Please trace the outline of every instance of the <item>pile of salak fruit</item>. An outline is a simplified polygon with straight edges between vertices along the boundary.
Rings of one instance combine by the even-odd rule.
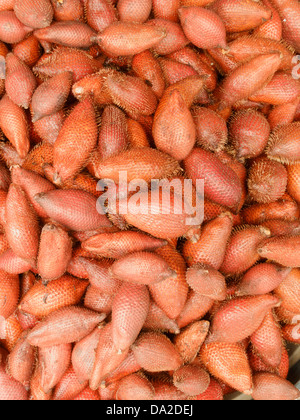
[[[300,55],[300,2],[291,0],[0,0],[0,229],[0,400],[220,400],[236,391],[249,395],[255,400],[299,400],[300,392],[288,379],[290,343],[300,344]],[[120,210],[134,198],[139,209],[128,205],[126,213]],[[153,209],[148,199],[156,191],[158,196]],[[125,186],[119,181],[126,174]],[[173,181],[178,188],[168,188]]]

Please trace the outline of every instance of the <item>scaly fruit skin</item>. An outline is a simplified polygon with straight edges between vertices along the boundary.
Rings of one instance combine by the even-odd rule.
[[[87,231],[100,228],[101,227],[110,227],[111,224],[106,216],[102,214],[99,214],[96,208],[97,198],[82,190],[54,190],[48,192],[35,195],[34,199],[43,207],[49,217],[66,227],[67,229],[77,231]]]
[[[28,393],[25,388],[21,383],[14,379],[9,376],[6,372],[4,363],[0,365],[0,400],[5,401],[9,400],[10,401],[28,401]]]
[[[115,396],[116,400],[153,400],[155,395],[154,389],[150,381],[142,374],[134,373],[120,380]]]
[[[160,18],[176,22],[178,22],[179,18],[178,17],[178,10],[180,6],[181,2],[180,0],[172,0],[167,3],[162,0],[152,0],[153,13],[154,13],[155,18]]]
[[[86,309],[73,306],[69,306],[58,310],[49,315],[30,332],[28,336],[28,340],[32,345],[40,347],[48,347],[54,345],[73,343],[83,338],[91,332],[99,323],[105,319],[106,315],[93,312]]]
[[[40,243],[37,264],[37,269],[44,282],[52,281],[64,275],[72,256],[72,241],[67,232],[59,227],[52,224],[45,224],[41,232]]]
[[[195,359],[199,351],[207,336],[209,330],[210,324],[208,321],[203,320],[192,323],[174,337],[173,342],[176,348],[179,352],[185,364],[192,363]]]
[[[142,285],[135,285],[124,283],[120,288],[114,298],[112,308],[112,334],[113,342],[116,348],[121,351],[125,351],[134,343],[140,332],[146,320],[149,310],[150,300],[149,293],[146,286]]]
[[[10,317],[14,312],[16,310],[19,298],[20,288],[20,284],[19,279],[17,275],[9,274],[7,272],[0,270],[0,277],[1,281],[0,286],[0,300],[1,304],[0,315],[1,317],[6,319]]]
[[[58,279],[53,281],[47,285],[44,284],[40,281],[35,284],[25,295],[22,299],[19,305],[19,311],[30,314],[40,318],[47,316],[51,313],[57,311],[57,310],[71,305],[75,305],[79,303],[88,285],[87,281],[75,278],[68,275],[65,275]]]
[[[168,338],[164,334],[153,332],[145,332],[140,335],[137,341],[133,344],[132,349],[136,359],[142,368],[150,372],[157,372],[175,370],[181,366],[183,362],[177,350]]]
[[[166,245],[166,241],[154,238],[140,232],[128,231],[120,232],[96,235],[82,242],[82,248],[88,251],[106,258],[112,258],[116,259],[124,256],[129,253],[134,252],[147,250],[151,251]]]
[[[202,107],[196,107],[192,109],[192,113],[196,127],[196,141],[197,145],[202,147],[207,150],[214,151],[219,151],[224,148],[228,138],[228,131],[227,127],[226,122],[223,118],[214,111],[210,109]]]
[[[35,77],[29,67],[19,58],[13,53],[9,53],[6,57],[6,71],[5,86],[6,92],[10,99],[17,105],[26,109],[28,109],[30,103],[32,98],[33,93],[37,86],[37,82]]]
[[[300,307],[300,269],[293,269],[289,274],[283,281],[275,291],[276,296],[282,300],[282,307],[292,312],[299,313]]]
[[[32,102],[31,106],[33,115],[32,121],[35,122],[47,116],[49,116],[58,112],[62,109],[69,95],[70,90],[72,84],[73,76],[71,72],[66,72],[57,75],[40,85],[36,90],[32,98]]]
[[[157,18],[158,19],[149,20],[146,25],[152,27],[162,30],[165,36],[154,46],[153,50],[155,54],[160,55],[164,55],[171,54],[185,47],[189,42],[184,33],[181,27],[178,23],[170,21],[165,19]]]
[[[245,350],[243,348],[239,343],[207,343],[202,346],[199,355],[201,361],[211,374],[238,391],[248,394],[252,394],[252,378],[251,371]]]
[[[152,6],[152,0],[142,0],[138,3],[135,2],[135,0],[119,0],[117,6],[118,11],[120,20],[124,22],[130,22],[143,23],[147,21],[151,12]]]
[[[271,17],[271,11],[260,3],[244,0],[216,0],[210,7],[210,9],[214,10],[220,17],[223,21],[226,27],[226,31],[230,33],[245,31],[253,29],[262,24],[263,22]]]
[[[259,354],[263,361],[274,368],[277,368],[280,364],[282,357],[282,341],[281,326],[276,320],[271,309],[267,313],[262,323],[258,329],[251,336],[251,343],[253,347],[255,352]]]
[[[225,78],[221,85],[220,102],[226,106],[231,106],[235,103],[249,97],[250,96],[266,84],[279,68],[281,63],[280,53],[276,54],[268,54],[257,56],[245,64],[243,64],[234,70]]]
[[[257,249],[263,240],[271,236],[270,231],[262,226],[242,226],[235,229],[232,234],[228,244],[223,262],[220,268],[221,273],[228,275],[240,274],[249,269],[261,258],[257,250]]]
[[[300,235],[291,235],[289,236],[285,236],[275,237],[267,239],[260,244],[257,251],[261,258],[266,258],[277,263],[282,265],[285,267],[300,267],[299,248],[300,250]]]
[[[24,332],[16,344],[16,345],[8,357],[7,364],[7,370],[11,376],[13,378],[25,386],[28,387],[34,369],[35,355],[35,349],[27,342],[26,337],[28,333]]]
[[[242,188],[240,180],[234,171],[226,165],[211,152],[195,147],[191,154],[185,159],[184,164],[188,177],[192,179],[195,186],[197,179],[204,180],[204,191],[205,197],[217,203],[236,211],[239,206],[242,196]]]
[[[155,253],[152,253],[144,251],[136,252],[124,256],[113,263],[111,270],[112,276],[120,280],[132,283],[147,284],[157,283],[165,280],[175,275],[174,269],[173,271],[164,259]]]
[[[212,333],[209,340],[214,342],[219,341],[230,343],[239,342],[253,334],[261,324],[269,310],[279,305],[280,301],[277,297],[270,295],[263,295],[259,296],[250,296],[239,298],[235,298],[223,304],[214,315],[211,327]]]
[[[33,29],[29,27],[24,25],[15,15],[14,11],[8,10],[0,11],[0,38],[3,42],[11,44],[17,43],[23,40],[28,33],[32,32]]]
[[[203,49],[216,48],[214,47],[226,48],[227,44],[226,39],[226,30],[223,22],[217,14],[210,10],[204,8],[194,7],[183,7],[185,8],[180,8],[178,12],[184,32],[188,39],[197,47]]]
[[[180,391],[189,396],[194,396],[202,393],[206,391],[210,383],[210,375],[203,369],[196,365],[190,364],[181,367],[174,372],[173,377],[173,383]]]
[[[57,22],[46,28],[40,29],[34,31],[34,36],[40,40],[62,45],[67,47],[82,48],[88,48],[93,45],[93,41],[91,39],[95,36],[95,32],[86,24],[78,21],[73,21],[71,22],[66,21],[62,22]]]
[[[237,152],[237,157],[242,158],[251,158],[259,156],[264,150],[270,137],[270,126],[267,119],[259,112],[254,110],[243,110],[237,112],[230,121],[229,130],[230,139]]]
[[[292,400],[297,400],[300,396],[300,391],[290,382],[282,378],[277,375],[270,373],[258,373],[253,376],[253,384],[254,386],[252,396],[254,400]]]
[[[219,272],[215,269],[205,264],[197,264],[192,266],[188,269],[186,274],[187,282],[192,289],[197,293],[203,296],[219,301],[225,300],[226,296],[226,284],[225,277]]]
[[[285,268],[273,263],[261,263],[253,267],[246,273],[237,287],[235,292],[237,296],[255,295],[266,294],[271,292],[279,286],[289,274],[292,268]]]
[[[117,17],[116,10],[113,6],[112,3],[106,0],[89,0],[86,5],[86,14],[87,22],[91,28],[98,32],[102,32],[102,31],[113,23],[117,21]]]
[[[77,377],[80,381],[86,381],[90,379],[95,361],[97,347],[100,338],[103,325],[100,325],[88,335],[84,338],[76,343],[72,351],[72,355],[71,357],[72,361],[72,365],[76,373]]]
[[[31,1],[27,0],[16,0],[14,4],[14,11],[17,17],[23,24],[33,28],[43,28],[48,26],[51,24],[53,17],[53,9],[50,0],[35,0]]]
[[[69,116],[65,121],[63,126],[54,145],[53,154],[53,165],[55,170],[58,183],[63,182],[75,176],[84,166],[97,143],[97,139],[98,131],[95,111],[93,106],[88,99],[83,102],[77,104]],[[79,146],[83,135],[85,138],[85,142]],[[68,159],[72,155],[72,166]]]
[[[107,376],[105,380],[105,384],[107,387],[111,384],[117,384],[119,380],[128,375],[134,373],[138,372],[141,368],[141,367],[137,362],[134,356],[134,354],[132,350],[130,350],[127,355],[126,359],[113,371]]]
[[[51,0],[51,3],[54,10],[54,19],[57,21],[75,21],[79,20],[79,21],[83,20],[84,16],[84,6],[81,0],[64,0],[62,4],[59,0]]]
[[[179,91],[174,89],[168,98],[164,96],[165,100],[160,102],[155,114],[153,125],[153,137],[157,148],[173,157],[178,161],[182,161],[189,155],[193,148],[196,140],[196,128],[191,113],[183,100]],[[174,124],[173,116],[177,115],[176,123]]]
[[[14,103],[8,96],[9,95],[4,95],[0,102],[0,126],[2,130],[5,135],[9,140],[16,150],[20,158],[23,159],[27,156],[30,148],[30,143],[28,125],[26,116],[25,111]]]
[[[189,267],[190,266],[200,263],[207,264],[217,270],[219,270],[224,259],[228,241],[232,231],[233,223],[233,219],[230,213],[228,211],[227,213],[223,213],[212,220],[204,224],[201,228],[201,232],[199,240],[195,242],[187,240],[183,246],[183,255]]]
[[[254,33],[256,36],[274,40],[279,41],[282,39],[282,21],[278,12],[273,6],[269,0],[262,0],[263,4],[267,7],[272,10],[272,17],[256,29],[255,29]]]
[[[60,381],[55,388],[53,392],[52,400],[57,401],[68,401],[73,399],[83,391],[88,385],[87,381],[80,382],[77,377],[71,364]]]
[[[115,22],[103,30],[95,39],[95,40],[106,54],[110,56],[129,56],[137,54],[147,50],[153,47],[161,41],[166,35],[164,30],[159,28],[137,23]]]
[[[270,203],[281,199],[286,191],[288,178],[287,171],[284,165],[278,162],[271,161],[267,158],[261,157],[251,164],[247,182],[249,195],[250,200],[260,203]]]
[[[290,163],[292,164],[296,162],[300,159],[300,152],[298,143],[300,138],[300,122],[294,122],[293,123],[281,126],[275,129],[270,137],[268,145],[266,149],[266,154],[272,159],[277,160],[284,163]]]
[[[271,0],[271,3],[278,12],[282,20],[283,30],[283,38],[296,49],[297,52],[300,52],[300,33],[299,28],[297,23],[299,18],[300,13],[300,9],[299,4],[296,0],[286,1],[288,0]]]
[[[24,192],[21,187],[15,184],[11,184],[7,196],[5,213],[6,223],[5,232],[10,246],[15,254],[33,266],[35,267],[38,250],[40,229],[37,216]]]

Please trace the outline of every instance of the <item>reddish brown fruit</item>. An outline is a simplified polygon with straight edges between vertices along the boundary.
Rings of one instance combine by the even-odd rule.
[[[190,363],[194,361],[199,351],[207,336],[209,330],[210,324],[208,321],[196,321],[188,326],[176,336],[175,336],[173,341],[177,350],[178,350],[185,364]]]
[[[300,82],[294,78],[291,74],[284,72],[277,72],[269,83],[261,89],[254,93],[249,99],[252,101],[261,102],[274,105],[282,105],[299,99],[300,91]]]
[[[149,288],[152,297],[156,303],[171,319],[176,319],[183,309],[187,299],[188,287],[185,276],[186,266],[184,260],[178,251],[175,250],[170,244],[155,251],[156,253],[166,261],[171,269],[176,273],[176,276],[171,276],[162,282],[150,285]],[[169,296],[166,301],[165,296]]]
[[[35,122],[45,117],[56,113],[62,109],[69,95],[72,83],[73,78],[72,73],[66,72],[57,75],[40,85],[36,90],[33,96],[31,105],[33,114],[32,121]]]
[[[155,392],[153,387],[150,381],[142,374],[134,373],[120,380],[117,391],[115,396],[116,400],[153,400],[155,396]]]
[[[224,24],[217,14],[210,10],[204,8],[194,7],[185,7],[178,10],[181,23],[185,34],[189,40],[197,47],[203,49],[208,49],[217,47],[226,48],[226,32]],[[200,26],[201,31],[198,30]]]
[[[94,391],[87,387],[87,388],[77,395],[73,400],[76,401],[100,401],[100,397],[98,391]]]
[[[283,326],[282,331],[281,329],[283,339],[289,342],[296,344],[300,344],[300,323],[298,324],[287,324]]]
[[[33,266],[35,266],[39,243],[39,235],[40,231],[37,216],[25,194],[21,187],[15,184],[11,184],[7,197],[5,214],[6,222],[5,230],[8,242],[14,253],[19,257],[23,259]]]
[[[0,273],[1,278],[0,291],[0,299],[1,305],[0,314],[1,318],[5,318],[6,319],[10,317],[14,312],[16,310],[19,298],[20,288],[19,279],[17,275],[9,274],[1,270]]]
[[[80,382],[90,380],[96,356],[96,352],[99,340],[101,336],[103,325],[101,325],[98,327],[88,335],[77,343],[75,345],[72,352],[72,365]]]
[[[72,366],[70,366],[62,378],[53,391],[53,395],[52,400],[57,401],[68,401],[73,399],[81,393],[88,385],[87,381],[80,382],[77,377],[75,372]]]
[[[254,348],[254,351],[258,353],[262,359],[266,363],[276,369],[280,364],[282,357],[282,340],[281,329],[280,325],[276,321],[272,312],[270,309],[266,315],[262,323],[258,329],[251,336],[251,343]]]
[[[269,54],[257,56],[245,64],[240,66],[227,76],[220,86],[220,100],[224,107],[233,105],[235,103],[249,97],[266,84],[273,76],[280,66],[281,62],[280,54]]]
[[[136,75],[142,79],[146,82],[150,82],[152,90],[158,98],[161,98],[165,89],[165,85],[164,76],[160,65],[158,61],[150,50],[148,50],[134,56],[132,62],[132,68]]]
[[[210,343],[204,344],[200,352],[200,359],[204,365],[212,375],[221,380],[233,388],[241,392],[248,394],[252,394],[252,384],[251,371],[245,350],[239,343]]]
[[[46,193],[36,194],[35,199],[52,219],[71,230],[80,231],[85,231],[97,229],[102,226],[104,227],[111,226],[111,224],[104,214],[99,214],[96,208],[97,198],[82,190],[54,190]]]
[[[53,165],[56,172],[56,177],[57,183],[64,182],[78,173],[86,163],[97,142],[97,135],[98,131],[95,111],[93,106],[89,100],[85,100],[84,102],[78,104],[64,122],[64,124],[54,145],[53,154]],[[79,148],[80,140],[84,134],[85,140],[84,144]],[[67,158],[71,155],[72,157],[72,166]]]
[[[270,126],[266,118],[259,112],[255,110],[241,110],[243,111],[238,111],[230,121],[229,132],[231,142],[236,149],[238,158],[251,158],[256,157],[263,153],[269,139],[270,131]]]
[[[283,197],[287,187],[287,171],[283,164],[269,160],[269,159],[263,157],[260,158],[251,165],[247,182],[248,186],[249,198],[253,201],[260,203],[267,203],[274,202]]]
[[[141,367],[137,362],[135,358],[132,350],[130,350],[125,360],[110,374],[106,377],[105,381],[105,385],[108,386],[111,384],[118,383],[119,380],[128,375],[134,373],[138,372],[141,368]]]
[[[178,90],[175,90],[171,92],[169,97],[164,96],[164,100],[161,101],[155,115],[153,125],[153,137],[157,148],[162,151],[170,155],[179,161],[184,160],[190,153],[194,146],[196,138],[196,130],[192,116],[188,108],[184,102]],[[174,125],[174,115],[178,116]]]
[[[28,340],[32,345],[40,347],[47,347],[55,345],[72,343],[80,340],[89,334],[107,315],[93,312],[79,307],[72,306],[60,309],[50,314],[29,333]]]
[[[201,319],[212,307],[215,302],[211,299],[197,294],[193,291],[191,291],[188,296],[186,303],[182,311],[176,320],[177,324],[180,329],[188,325],[193,322]]]
[[[209,386],[205,392],[198,395],[193,399],[200,400],[206,400],[210,401],[219,400],[223,400],[223,391],[221,386],[218,381],[212,378],[211,377]]]
[[[117,16],[116,11],[111,2],[107,0],[92,0],[87,2],[86,7],[86,15],[87,21],[90,27],[99,32],[101,32],[106,28],[116,21],[117,21]]]
[[[36,79],[29,67],[19,58],[13,53],[9,53],[6,57],[6,71],[5,86],[6,92],[10,99],[17,105],[26,109],[29,107],[34,90],[36,89],[37,83]]]
[[[25,158],[29,151],[30,145],[28,126],[25,111],[14,103],[6,94],[0,101],[0,126],[2,130],[5,135],[9,140],[14,147],[21,158]]]
[[[65,115],[63,110],[49,116],[43,118],[33,124],[34,129],[42,141],[42,142],[49,143],[49,145],[53,145],[57,138],[61,129],[62,129],[63,123],[65,119]]]
[[[96,390],[106,378],[109,374],[119,367],[122,362],[126,359],[129,350],[119,353],[113,342],[112,335],[112,324],[108,323],[101,331],[96,352],[96,357],[90,380],[90,389]]]
[[[114,262],[111,268],[111,272],[113,276],[123,281],[141,284],[148,284],[157,283],[176,275],[176,273],[172,270],[164,259],[157,254],[144,251],[136,252],[120,258]]]
[[[76,21],[65,21],[61,22],[57,22],[46,28],[36,30],[33,35],[40,40],[65,46],[65,47],[84,48],[88,48],[93,45],[92,39],[95,35],[95,33],[89,26],[82,22]]]
[[[167,3],[162,0],[152,0],[153,8],[153,10],[155,18],[159,18],[168,20],[176,22],[178,21],[178,10],[180,6],[181,2],[180,0],[172,0],[168,2]]]
[[[119,0],[117,5],[117,9],[119,14],[120,21],[126,22],[130,22],[143,23],[147,21],[149,17],[152,7],[152,0],[143,0],[138,2],[138,3],[134,0]]]
[[[295,0],[288,1],[286,0],[271,0],[271,3],[278,12],[282,20],[283,30],[283,38],[297,50],[297,52],[300,52],[300,35],[299,28],[297,23],[299,16],[300,10],[299,3]]]
[[[180,330],[179,329],[176,322],[168,317],[163,310],[152,301],[151,301],[147,317],[142,329],[149,330],[154,330],[164,332],[169,332],[174,334],[178,334]]]
[[[36,283],[25,295],[21,301],[19,307],[21,311],[34,315],[40,318],[47,316],[51,313],[67,306],[74,305],[79,303],[88,285],[86,281],[74,278],[66,274],[59,279],[53,281],[46,286],[41,282]]]
[[[44,282],[55,280],[62,276],[66,271],[72,256],[72,242],[67,232],[55,225],[50,223],[43,226],[41,234],[37,265],[38,271]]]
[[[253,384],[254,386],[252,396],[254,400],[295,400],[300,397],[300,391],[290,382],[282,378],[277,375],[269,373],[256,373],[253,378]]]
[[[271,263],[262,263],[251,268],[244,276],[238,286],[235,292],[237,296],[255,295],[259,295],[269,293],[273,291],[281,284],[283,280],[287,277],[291,270],[291,268],[285,268],[275,264]]]
[[[0,367],[0,401],[28,401],[28,393],[24,386],[19,382],[7,374],[5,369],[5,365],[2,363]]]
[[[275,237],[267,239],[260,244],[257,251],[261,258],[265,258],[278,263],[286,267],[299,267],[300,265],[299,253],[300,245],[300,235],[293,235],[291,236],[287,236]]]
[[[164,36],[159,43],[155,45],[153,49],[156,54],[160,55],[164,55],[171,54],[176,51],[180,50],[180,49],[185,47],[189,42],[184,33],[179,23],[173,22],[169,20],[157,18],[157,19],[150,20],[147,22],[147,26],[153,27],[160,30],[164,32]]]
[[[54,10],[54,19],[57,21],[72,21],[83,20],[84,16],[84,7],[83,2],[80,1],[82,0],[65,0],[62,2],[59,0],[51,0],[52,5]]]
[[[257,248],[263,240],[270,236],[270,231],[262,226],[243,226],[237,228],[232,234],[227,247],[225,257],[220,270],[223,274],[228,275],[240,274],[253,266],[260,258]]]
[[[196,365],[190,364],[181,367],[174,372],[173,379],[174,384],[180,391],[189,396],[194,396],[202,393],[206,391],[209,385],[210,381],[210,377],[208,373],[203,369]]]
[[[281,125],[291,124],[294,120],[296,115],[297,108],[299,103],[299,98],[296,99],[296,100],[290,103],[283,103],[285,104],[275,106],[270,112],[268,116],[268,120],[272,130],[273,130]]]
[[[161,41],[166,35],[165,31],[160,28],[153,27],[139,23],[115,22],[103,30],[95,39],[95,40],[106,54],[110,56],[118,56],[135,55],[153,47]]]
[[[35,0],[31,1],[25,0],[15,0],[14,5],[14,11],[17,17],[23,24],[33,28],[43,28],[48,26],[51,24],[53,17],[53,9],[50,0]]]
[[[147,370],[149,372],[157,372],[175,370],[181,366],[183,362],[177,350],[168,338],[163,334],[152,332],[141,333],[139,338],[132,347],[136,359],[143,369]]]
[[[226,121],[221,117],[214,111],[210,109],[202,107],[198,107],[193,109],[192,113],[196,127],[196,139],[197,145],[202,147],[207,150],[213,151],[218,151],[222,149],[225,145],[227,141],[228,136],[228,132],[227,128]]]
[[[166,83],[167,86],[171,85],[185,79],[186,78],[192,76],[197,75],[197,72],[191,66],[177,62],[178,61],[171,60],[167,58],[160,57],[159,59],[159,63],[162,69]]]
[[[197,179],[204,180],[204,191],[205,197],[219,204],[226,206],[235,211],[238,209],[242,196],[242,188],[240,180],[234,171],[226,165],[212,153],[196,147],[185,161],[184,164],[188,177],[192,179],[195,186]]]
[[[41,386],[43,390],[46,394],[50,393],[53,388],[59,383],[66,372],[70,364],[71,360],[71,354],[72,348],[71,344],[62,344],[56,346],[41,348],[39,350],[39,358],[40,374],[41,378],[40,380]]]
[[[196,242],[186,241],[183,247],[183,255],[186,261],[189,266],[199,263],[207,264],[218,270],[221,266],[224,259],[227,245],[232,230],[233,222],[232,217],[230,213],[223,213],[201,227],[201,234],[200,239]]]
[[[121,352],[125,351],[134,343],[140,332],[146,320],[149,309],[150,300],[148,291],[146,287],[142,285],[133,285],[124,283],[117,293],[114,299],[112,309],[112,334],[113,342],[117,350]]]
[[[255,30],[254,33],[256,36],[271,39],[275,39],[273,40],[280,41],[282,38],[282,22],[279,14],[276,9],[272,6],[269,0],[262,0],[262,3],[267,7],[272,10],[272,17]]]
[[[287,167],[288,175],[288,184],[287,188],[290,195],[299,203],[300,201],[300,192],[299,185],[300,173],[299,168],[300,170],[300,164],[292,164],[294,165],[290,165]]]
[[[54,185],[36,173],[32,171],[27,170],[19,166],[13,166],[11,169],[12,182],[20,186],[25,192],[36,212],[38,216],[45,218],[48,216],[39,204],[33,199],[35,195],[40,193],[50,191],[55,189]]]
[[[82,243],[83,249],[101,256],[108,258],[112,258],[116,259],[124,256],[129,253],[134,252],[148,250],[150,251],[163,246],[167,243],[162,240],[154,238],[140,232],[128,231],[126,232],[118,232],[109,234],[101,234],[93,236]]]
[[[286,309],[292,312],[299,313],[300,303],[300,273],[299,269],[294,269],[284,280],[281,284],[275,291],[276,295],[282,300],[282,306]]]
[[[28,33],[32,32],[32,28],[26,26],[18,19],[13,11],[9,11],[5,10],[6,11],[0,11],[0,40],[6,43],[12,44],[17,43],[23,40]]]
[[[274,159],[284,163],[292,163],[297,162],[300,158],[299,142],[300,136],[300,122],[295,122],[290,124],[284,125],[279,127],[274,130],[270,138],[266,151],[267,155],[272,159]]]
[[[226,297],[226,284],[224,276],[215,269],[208,265],[202,264],[197,264],[189,268],[186,275],[187,281],[189,285],[196,293],[214,300],[223,301]]]
[[[212,334],[209,339],[209,341],[220,341],[230,343],[239,342],[253,334],[261,324],[269,310],[274,307],[279,306],[280,301],[277,297],[270,295],[262,295],[253,297],[237,298],[233,299],[223,304],[214,315],[211,328]]]
[[[0,269],[1,269],[8,273],[13,274],[19,274],[24,273],[31,269],[32,269],[32,267],[31,263],[26,262],[25,260],[15,255],[11,249],[8,249],[8,250],[1,254],[0,257]]]
[[[89,287],[85,295],[84,302],[84,306],[89,309],[94,310],[94,311],[103,313],[110,314],[112,310],[112,306],[114,298],[114,295],[106,294],[100,291],[98,288],[92,286],[90,287]]]
[[[270,10],[260,3],[254,1],[242,0],[235,1],[233,0],[217,0],[212,4],[211,9],[215,11],[220,17],[224,23],[226,28],[226,31],[231,33],[245,31],[253,29],[260,25],[265,21],[271,18],[271,10]]]
[[[14,2],[14,0],[2,0],[0,6],[0,11],[4,11],[13,10]]]
[[[78,49],[59,46],[49,55],[41,57],[37,64],[32,70],[43,78],[48,77],[52,77],[60,73],[68,71],[73,72],[73,79],[74,83],[86,76],[100,70],[102,68],[102,64],[84,51]]]

